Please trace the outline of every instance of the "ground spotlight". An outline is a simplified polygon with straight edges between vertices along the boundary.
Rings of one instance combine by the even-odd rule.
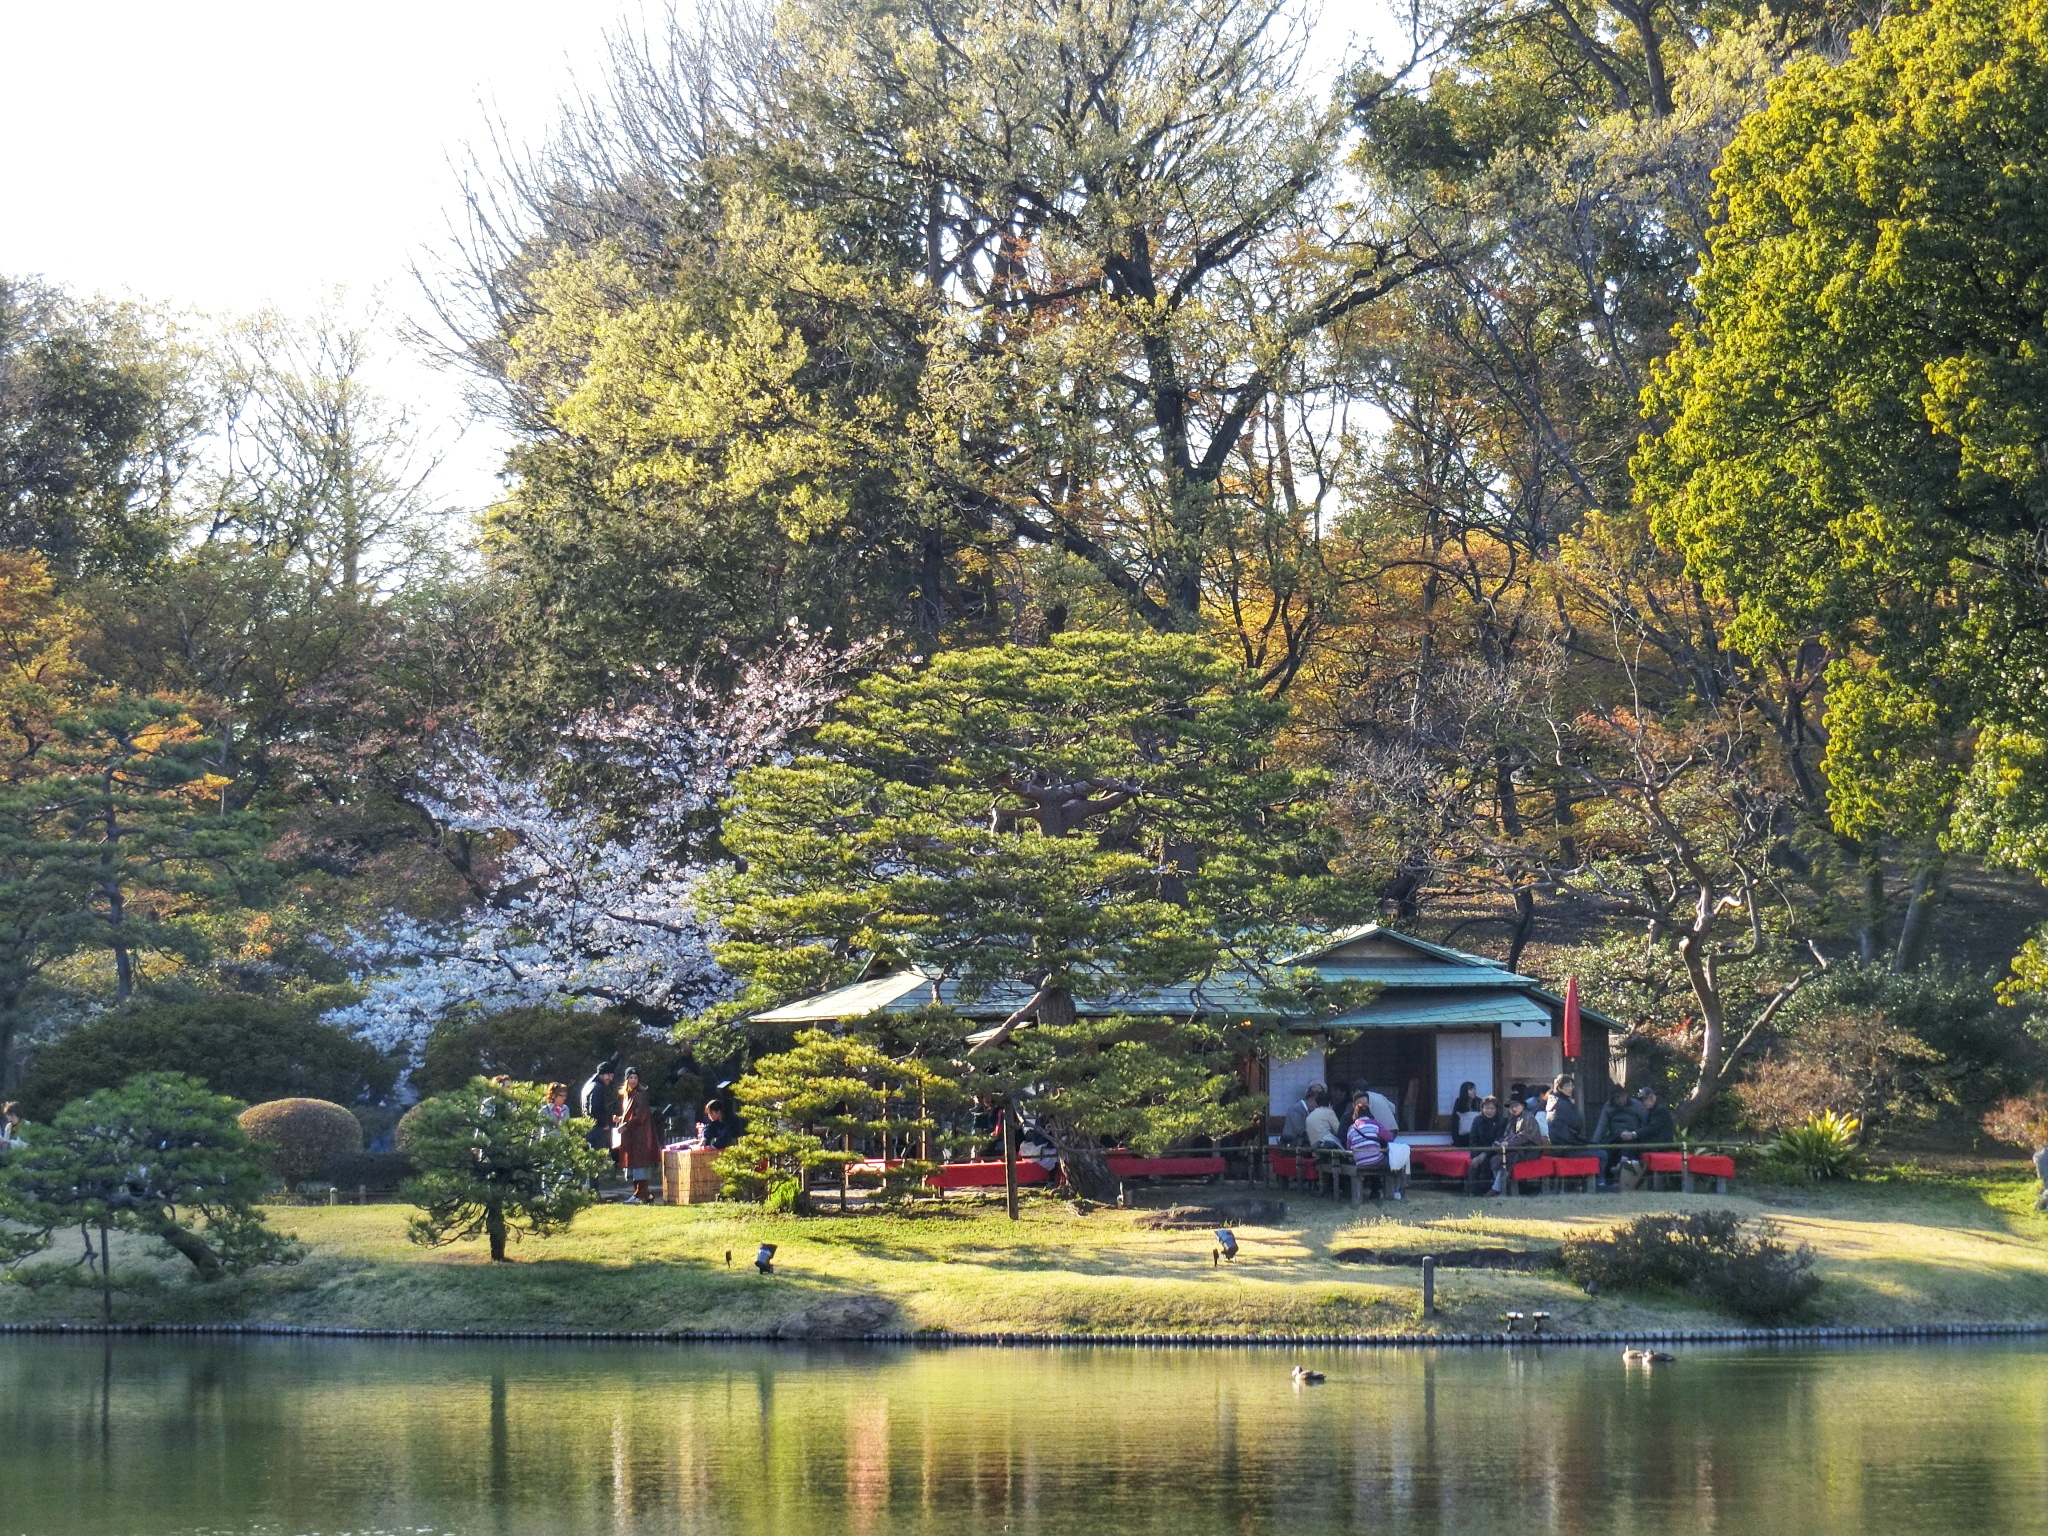
[[[1224,1258],[1233,1261],[1239,1250],[1238,1242],[1233,1231],[1229,1229],[1216,1229],[1215,1236]]]
[[[772,1273],[772,1262],[777,1249],[776,1244],[762,1243],[759,1247],[754,1260],[755,1267],[760,1274],[765,1275]]]

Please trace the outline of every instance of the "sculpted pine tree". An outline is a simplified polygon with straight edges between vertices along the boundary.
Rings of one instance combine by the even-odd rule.
[[[1346,903],[1325,867],[1326,840],[1314,800],[1320,779],[1279,762],[1273,743],[1287,712],[1235,665],[1185,637],[1069,634],[1044,647],[996,647],[944,653],[922,668],[873,678],[848,697],[818,734],[816,752],[741,775],[725,837],[744,867],[711,885],[709,899],[728,935],[717,954],[748,983],[741,1000],[706,1021],[715,1024],[848,979],[870,960],[955,979],[969,996],[1022,983],[1029,996],[977,1049],[976,1064],[1001,1079],[1037,1086],[1071,1183],[1093,1195],[1113,1187],[1098,1147],[1104,1133],[1142,1138],[1237,1128],[1246,1114],[1225,1104],[1231,1056],[1255,1049],[1254,1033],[1189,1017],[1104,1017],[1100,1005],[1240,966],[1257,968]]]

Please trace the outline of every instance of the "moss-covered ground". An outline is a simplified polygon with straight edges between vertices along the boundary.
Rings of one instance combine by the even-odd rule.
[[[2048,1319],[2048,1217],[2035,1212],[2032,1175],[2017,1163],[1900,1169],[1850,1184],[1780,1188],[1746,1184],[1729,1196],[1638,1193],[1479,1199],[1415,1189],[1405,1203],[1358,1208],[1309,1195],[1287,1195],[1287,1214],[1269,1225],[1237,1225],[1241,1257],[1218,1268],[1207,1230],[1151,1230],[1135,1210],[1078,1211],[1060,1200],[1032,1199],[1013,1225],[998,1206],[955,1199],[896,1212],[771,1217],[750,1206],[596,1207],[563,1236],[516,1245],[511,1264],[491,1265],[479,1244],[428,1250],[407,1242],[405,1206],[277,1207],[272,1220],[307,1245],[303,1263],[205,1287],[190,1281],[188,1267],[125,1241],[117,1245],[117,1322],[255,1322],[404,1329],[774,1330],[829,1332],[845,1327],[964,1332],[1277,1334],[1302,1332],[1497,1331],[1503,1310],[1549,1310],[1559,1332],[1730,1324],[1683,1297],[1587,1296],[1557,1270],[1445,1270],[1438,1278],[1439,1317],[1421,1320],[1417,1268],[1339,1261],[1346,1248],[1410,1254],[1480,1247],[1551,1249],[1567,1234],[1645,1211],[1724,1207],[1775,1221],[1789,1239],[1813,1245],[1824,1286],[1804,1322],[1873,1325]],[[0,1322],[95,1320],[100,1302],[75,1266],[76,1234],[0,1289]],[[1150,1195],[1150,1204],[1244,1196],[1243,1189],[1194,1189]],[[777,1244],[776,1275],[759,1277],[749,1263],[759,1241]]]

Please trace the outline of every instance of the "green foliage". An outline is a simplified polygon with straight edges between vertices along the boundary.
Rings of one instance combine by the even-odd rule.
[[[534,1007],[513,1009],[491,1014],[455,1013],[438,1020],[423,1047],[421,1063],[411,1079],[424,1095],[459,1087],[473,1078],[503,1075],[535,1083],[565,1082],[574,1089],[599,1062],[610,1059],[639,1067],[644,1082],[660,1084],[681,1053],[671,1042],[649,1030],[636,1018],[609,1011],[583,1011]]]
[[[1786,1128],[1763,1150],[1767,1160],[1789,1166],[1813,1180],[1852,1178],[1863,1162],[1860,1144],[1862,1125],[1856,1117],[1831,1110],[1813,1115],[1802,1124]]]
[[[861,685],[819,732],[816,753],[742,775],[725,838],[745,865],[708,896],[729,937],[717,954],[749,983],[730,1017],[848,978],[860,956],[923,968],[976,989],[1042,977],[1070,995],[1184,980],[1337,911],[1356,910],[1359,896],[1327,875],[1328,841],[1313,802],[1321,778],[1277,762],[1273,742],[1287,710],[1230,661],[1185,637],[1065,634],[1043,647],[995,647],[951,652]]]
[[[584,1141],[592,1123],[573,1117],[559,1129],[541,1112],[547,1096],[545,1085],[475,1081],[421,1102],[405,1145],[420,1174],[405,1186],[405,1197],[422,1210],[408,1228],[413,1241],[430,1247],[485,1236],[493,1261],[506,1261],[508,1237],[545,1236],[568,1229],[576,1214],[595,1200],[590,1181],[610,1165],[608,1157]]]
[[[1362,893],[1328,874],[1329,836],[1315,801],[1322,779],[1280,762],[1273,741],[1287,711],[1239,667],[1186,637],[1063,634],[1045,646],[966,649],[861,685],[818,732],[816,752],[741,776],[725,838],[743,864],[707,895],[727,935],[717,956],[746,980],[744,994],[711,1025],[850,978],[863,963],[909,966],[957,981],[969,998],[998,987],[1029,988],[1035,1026],[990,1049],[985,1070],[1016,1088],[1041,1084],[1045,1109],[1075,1151],[1101,1132],[1159,1140],[1214,1123],[1228,1056],[1257,1050],[1259,1031],[1160,1020],[1077,1018],[1076,1002],[1232,972],[1248,1016],[1270,1019],[1279,1010],[1258,993],[1286,982],[1276,963],[1308,925],[1357,912]]]
[[[58,1228],[77,1226],[127,1229],[155,1238],[186,1258],[205,1282],[261,1264],[294,1261],[297,1247],[265,1226],[255,1204],[270,1181],[261,1154],[237,1124],[238,1105],[188,1076],[156,1072],[68,1103],[48,1124],[30,1127],[27,1146],[0,1158],[0,1215],[45,1239]],[[111,1302],[111,1274],[103,1252],[102,1275]]]
[[[2048,354],[2038,344],[2048,296],[2022,277],[2048,261],[2048,221],[2039,216],[2032,163],[2009,148],[2048,135],[2048,9],[2038,0],[1934,0],[1861,34],[1848,61],[1799,60],[1735,137],[1716,180],[1726,207],[1698,284],[1700,323],[1686,329],[1651,398],[1669,421],[1635,466],[1660,534],[1676,543],[1710,591],[1740,605],[1728,639],[1759,654],[1785,650],[1817,635],[1829,642],[1827,764],[1836,824],[1851,834],[1937,832],[1970,771],[1968,737],[1978,724],[2037,732],[2048,643],[2048,589],[2043,582],[2048,496],[2038,445]]]
[[[333,1178],[332,1171],[340,1161],[364,1150],[362,1126],[352,1113],[340,1105],[312,1098],[291,1098],[256,1104],[241,1114],[239,1124],[251,1141],[261,1149],[268,1169],[294,1192],[301,1180],[319,1177]]]
[[[1747,1321],[1763,1324],[1779,1322],[1796,1313],[1818,1290],[1821,1280],[1810,1272],[1814,1257],[1809,1246],[1787,1247],[1767,1221],[1750,1228],[1734,1212],[1714,1211],[1678,1215],[1654,1214],[1635,1217],[1602,1232],[1576,1233],[1561,1244],[1562,1264],[1575,1281],[1596,1291],[1680,1290],[1699,1295]]]
[[[0,548],[37,551],[66,576],[83,572],[138,569],[163,553],[176,532],[171,492],[199,428],[198,392],[187,355],[174,342],[167,323],[132,304],[75,301],[42,283],[0,277]]]
[[[794,1186],[794,1208],[800,1209],[813,1175],[845,1169],[868,1154],[861,1147],[872,1139],[892,1149],[939,1130],[939,1118],[965,1100],[955,1076],[916,1057],[895,1058],[860,1037],[813,1030],[800,1033],[788,1051],[757,1060],[734,1088],[747,1130],[716,1164],[729,1188],[775,1200],[785,1186]],[[907,1157],[900,1168],[885,1172],[881,1185],[888,1193],[914,1187],[933,1166]]]
[[[387,1093],[396,1079],[397,1064],[349,1033],[317,1022],[315,1005],[283,1002],[245,994],[223,994],[192,1000],[143,1000],[95,1019],[44,1047],[34,1056],[21,1095],[33,1118],[44,1118],[66,1100],[144,1072],[181,1070],[246,1103],[295,1098],[317,1098],[348,1104]]]

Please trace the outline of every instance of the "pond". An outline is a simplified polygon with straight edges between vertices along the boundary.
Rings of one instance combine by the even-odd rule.
[[[1003,1532],[1191,1536],[1214,1532],[1675,1533],[1952,1533],[2040,1529],[2048,1503],[2048,1347],[2031,1343],[1873,1348],[1681,1349],[1675,1364],[1630,1370],[1610,1348],[1305,1351],[1328,1383],[1296,1388],[1292,1351],[559,1345],[0,1339],[0,1533],[166,1536],[170,1533],[673,1533],[756,1536]]]

